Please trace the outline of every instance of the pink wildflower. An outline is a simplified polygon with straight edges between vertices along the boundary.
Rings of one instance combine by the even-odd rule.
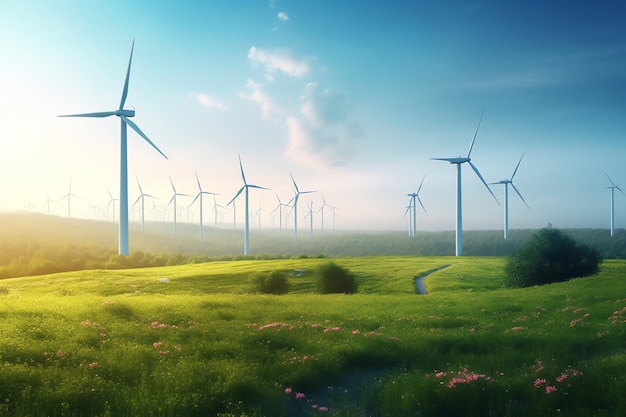
[[[558,389],[554,386],[546,385],[545,390],[546,394],[550,394],[550,393],[558,391]]]
[[[361,333],[360,332],[359,330],[353,330],[352,333],[353,335],[357,335]]]
[[[292,389],[289,387],[288,387],[284,389],[284,391],[286,394],[290,394],[292,393]]]
[[[89,363],[88,367],[89,365],[89,369],[90,368],[92,369],[97,367],[98,365],[98,363],[94,361],[94,362]]]
[[[296,392],[295,394],[295,398],[298,399],[304,399],[306,398],[305,394],[300,392]]]
[[[321,412],[328,412],[329,408],[328,410],[328,407],[322,406],[323,407],[319,407],[318,410]]]
[[[542,378],[540,379],[536,379],[534,382],[534,386],[538,388],[539,387],[544,384],[546,384],[546,380]]]
[[[158,341],[160,342],[154,342],[153,345],[154,348],[160,348],[158,347],[162,346],[162,342]]]

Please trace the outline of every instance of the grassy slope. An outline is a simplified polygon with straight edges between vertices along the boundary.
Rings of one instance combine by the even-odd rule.
[[[336,415],[415,415],[454,415],[460,403],[469,414],[528,415],[556,415],[558,409],[573,415],[618,415],[626,410],[621,394],[625,388],[624,320],[626,316],[626,262],[606,261],[599,276],[522,290],[501,289],[502,258],[448,258],[372,257],[335,260],[358,276],[359,295],[315,295],[312,271],[323,259],[221,262],[185,266],[113,271],[85,271],[0,281],[0,399],[0,415],[214,415],[218,413],[270,415],[301,415],[316,405],[328,406]],[[292,291],[283,297],[249,294],[249,279],[259,270],[306,270],[302,276],[291,276]],[[427,278],[428,296],[415,296],[414,277],[450,263]],[[556,379],[570,368],[585,374],[571,387],[559,386]],[[463,389],[446,389],[446,385],[466,374],[483,375],[477,382],[461,384]],[[548,395],[532,384],[542,377],[559,389],[558,395]],[[306,393],[309,399],[297,400],[283,391],[287,387]],[[345,383],[348,391],[326,388]]]

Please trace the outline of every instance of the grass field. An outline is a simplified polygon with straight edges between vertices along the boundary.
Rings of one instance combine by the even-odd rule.
[[[339,416],[557,416],[626,416],[626,321],[626,261],[604,261],[600,275],[542,287],[512,290],[502,287],[503,258],[401,257],[336,258],[332,260],[356,274],[360,292],[353,295],[316,295],[314,269],[328,259],[217,262],[184,266],[114,271],[84,271],[0,281],[0,416],[266,416],[330,415]],[[275,296],[251,293],[251,280],[257,272],[275,270],[288,272],[291,289],[287,295]],[[416,295],[415,278],[445,265],[425,280],[429,295]]]

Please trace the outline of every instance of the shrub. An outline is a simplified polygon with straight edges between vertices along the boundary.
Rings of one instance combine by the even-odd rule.
[[[505,282],[508,287],[525,287],[569,280],[571,278],[587,276],[598,272],[601,257],[598,251],[586,245],[578,244],[571,238],[557,229],[544,228],[532,235],[525,245],[509,257],[505,266]]]
[[[256,292],[268,294],[274,294],[278,295],[288,293],[289,285],[286,275],[280,271],[272,271],[270,272],[264,272],[257,274],[254,278],[253,283],[254,291]]]
[[[322,294],[337,293],[357,293],[357,286],[354,275],[346,269],[332,262],[328,262],[319,266],[316,272],[316,285],[318,292]]]

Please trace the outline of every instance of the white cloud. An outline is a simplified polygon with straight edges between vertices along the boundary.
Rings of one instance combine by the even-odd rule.
[[[301,98],[300,113],[298,117],[292,116],[287,118],[288,140],[287,155],[298,162],[315,166],[343,166],[354,154],[358,146],[358,140],[363,137],[364,133],[360,125],[352,116],[349,102],[346,96],[333,92],[310,82]]]
[[[240,93],[239,96],[245,99],[253,101],[259,104],[261,107],[263,119],[268,119],[274,114],[281,112],[280,108],[275,105],[269,96],[262,89],[262,85],[253,81],[254,80],[248,80],[246,86],[251,92],[248,94],[244,93]]]
[[[293,58],[285,51],[275,50],[271,51],[259,49],[252,45],[247,56],[250,61],[254,64],[263,65],[268,73],[271,74],[279,71],[283,72],[292,77],[301,77],[307,74],[310,69],[308,64],[306,61]]]
[[[198,102],[203,106],[209,109],[225,110],[227,108],[224,104],[205,93],[199,93],[194,95]]]
[[[279,20],[284,21],[288,21],[289,19],[289,17],[287,13],[285,12],[279,12],[277,15],[279,19]]]

